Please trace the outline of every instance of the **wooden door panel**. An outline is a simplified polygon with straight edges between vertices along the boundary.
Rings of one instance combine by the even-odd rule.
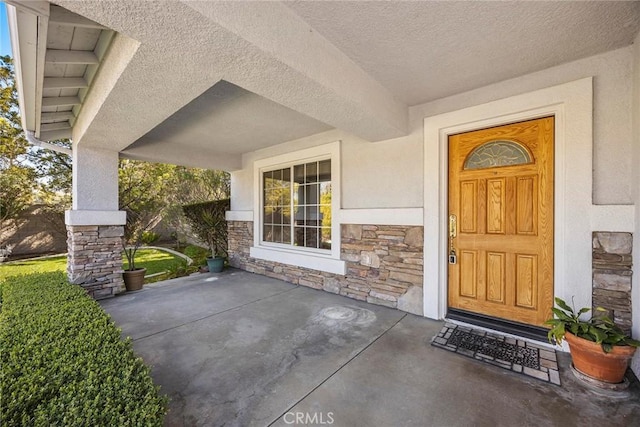
[[[530,255],[516,254],[516,299],[515,303],[519,307],[531,309],[535,309],[537,305],[537,284],[538,280],[537,257],[536,255]]]
[[[487,275],[486,284],[487,282],[487,301],[504,304],[505,302],[506,267],[506,254],[501,252],[487,252],[487,268],[486,266]]]
[[[477,233],[477,211],[478,191],[477,193],[478,184],[477,180],[470,180],[460,182],[460,204],[461,208],[459,217],[460,229],[461,233]]]
[[[505,178],[499,178],[495,179],[487,179],[487,201],[486,208],[487,212],[486,217],[487,224],[486,229],[486,234],[504,234],[506,226],[506,202],[505,198],[506,192]]]
[[[460,289],[460,296],[470,298],[476,299],[478,295],[477,288],[478,255],[477,251],[465,250],[460,252],[459,258],[460,266],[460,280],[461,284]]]
[[[458,217],[458,234],[454,241],[458,262],[449,266],[449,306],[490,316],[533,325],[543,325],[544,320],[550,316],[553,299],[553,143],[554,121],[551,117],[455,135],[449,137],[449,213]]]
[[[537,230],[538,192],[536,175],[526,177],[518,177],[517,181],[516,200],[517,234],[532,235],[537,235]]]

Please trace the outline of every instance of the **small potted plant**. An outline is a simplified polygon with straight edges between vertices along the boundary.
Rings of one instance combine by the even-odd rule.
[[[560,344],[565,338],[568,342],[573,363],[575,369],[586,376],[603,382],[616,384],[622,382],[630,361],[640,343],[626,335],[606,314],[607,310],[600,307],[595,308],[598,314],[586,319],[579,318],[588,312],[590,308],[582,308],[576,313],[575,309],[568,306],[566,302],[560,298],[555,298],[556,307],[551,308],[555,316],[544,323],[552,327],[548,333],[549,341]]]
[[[146,268],[138,268],[135,264],[135,256],[141,244],[141,239],[142,233],[134,230],[129,233],[125,233],[125,238],[123,241],[123,248],[128,264],[128,268],[123,271],[123,278],[125,285],[126,291],[137,291],[142,289],[144,282],[146,272]]]
[[[223,225],[226,229],[226,221],[222,220],[223,224],[218,224],[219,219],[216,216],[215,212],[209,211],[203,211],[202,218],[208,226],[206,229],[205,234],[211,255],[206,260],[209,272],[221,272],[224,267],[225,258],[224,253],[219,245],[220,239],[218,235],[220,226]]]

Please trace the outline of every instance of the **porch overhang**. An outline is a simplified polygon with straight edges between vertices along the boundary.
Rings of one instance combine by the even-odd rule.
[[[440,109],[447,109],[447,97],[631,44],[640,23],[640,6],[633,2],[418,2],[398,4],[345,2],[206,2],[178,1],[156,2],[56,0],[55,5],[47,1],[7,0],[24,128],[43,141],[70,137],[75,144],[118,152],[122,157],[230,170],[240,169],[243,154],[335,129],[370,142],[396,139],[417,131],[410,124],[409,108],[437,99],[445,100]]]
[[[116,151],[129,158],[231,170],[241,168],[241,154],[335,128],[342,129],[369,141],[379,141],[406,135],[408,127],[408,107],[326,40],[283,4],[190,3],[170,2],[160,6],[147,3],[132,5],[129,1],[93,2],[60,2],[9,0],[8,7],[23,127],[45,142],[69,137],[77,144]],[[212,130],[208,117],[197,117],[197,99],[221,83],[233,85],[243,91],[245,105],[256,107],[250,118],[238,119],[247,113],[231,108],[227,98],[207,99],[206,108],[222,104],[220,125]],[[194,130],[208,137],[193,143],[187,132]],[[168,129],[176,129],[182,120],[183,130],[172,137],[163,136]],[[251,132],[256,122],[270,123],[267,128],[258,126]],[[287,129],[293,124],[299,125],[294,133]],[[215,138],[224,132],[227,138]]]

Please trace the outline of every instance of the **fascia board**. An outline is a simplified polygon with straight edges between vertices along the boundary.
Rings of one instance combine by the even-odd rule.
[[[38,31],[38,16],[33,14],[24,12],[11,5],[7,4],[7,12],[14,63],[15,75],[19,101],[19,105],[23,129],[26,130],[35,131],[37,119],[36,114],[36,74]]]

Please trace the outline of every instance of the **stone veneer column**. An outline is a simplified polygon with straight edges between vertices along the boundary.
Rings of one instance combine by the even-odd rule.
[[[227,221],[228,229],[228,233],[227,237],[228,241],[228,254],[229,264],[234,267],[248,271],[248,267],[250,248],[253,244],[253,222],[249,221]]]
[[[347,264],[347,273],[343,276],[290,265],[256,259],[249,256],[250,248],[253,244],[253,223],[249,221],[228,221],[229,260],[232,266],[255,273],[264,275],[300,285],[322,290],[375,304],[383,305],[420,315],[423,315],[423,227],[415,226],[380,225],[361,225],[357,224],[341,225],[341,257]]]
[[[120,225],[101,226],[97,225],[67,225],[68,247],[68,255],[67,272],[70,282],[80,285],[95,299],[99,299],[111,297],[123,290],[124,283],[122,279],[123,262],[121,253],[122,249],[122,240],[124,233],[124,227]]]
[[[99,299],[113,296],[123,288],[122,271],[122,241],[126,219],[126,212],[118,210],[118,168],[119,156],[117,152],[87,147],[74,141],[73,148],[73,197],[72,209],[65,213],[65,221],[67,228],[68,263],[67,270],[69,279],[72,283],[80,285],[94,298]]]
[[[632,302],[631,297],[632,275],[632,233],[618,232],[593,232],[592,268],[593,272],[593,307],[602,307],[608,310],[611,317],[626,333],[630,333],[632,325]]]

